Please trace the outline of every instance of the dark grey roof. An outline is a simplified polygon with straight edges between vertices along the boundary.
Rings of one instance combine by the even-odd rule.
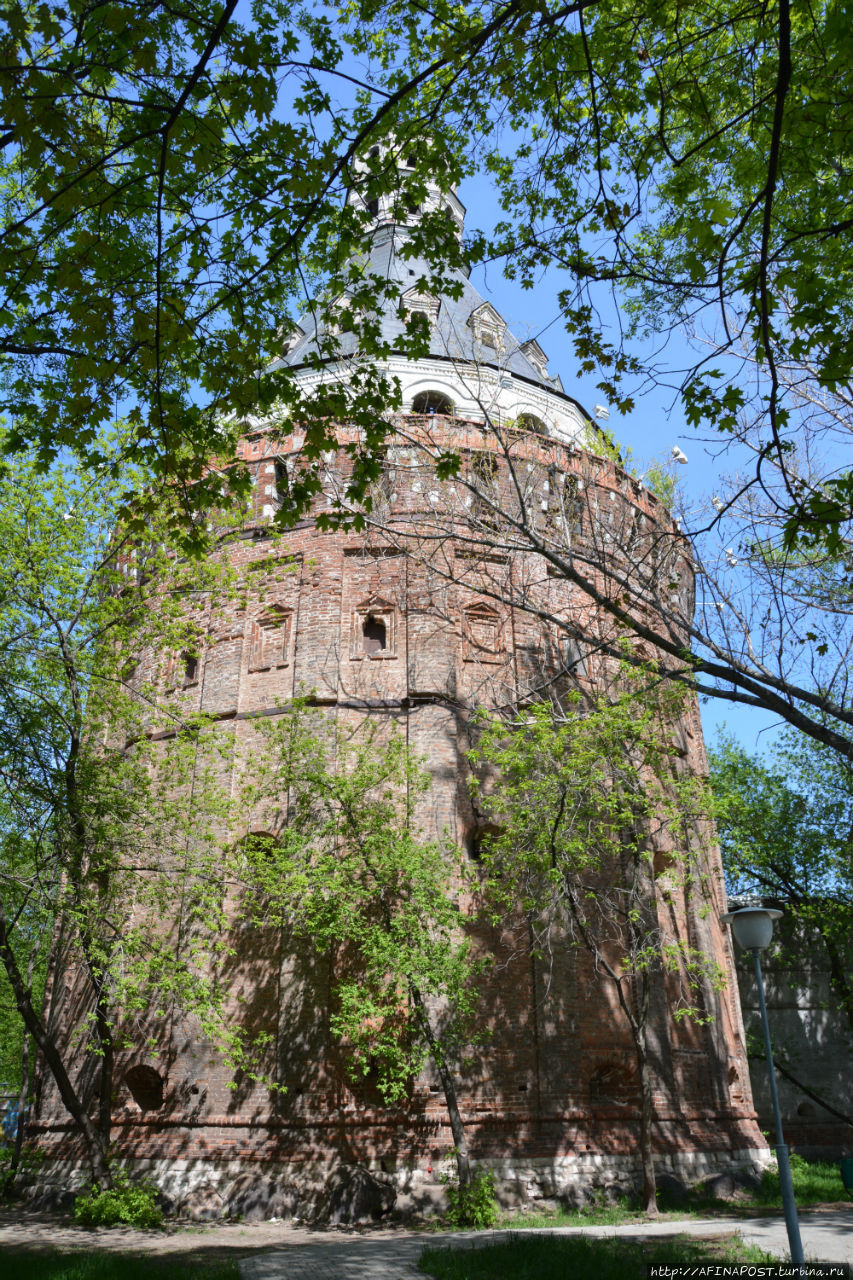
[[[476,325],[469,322],[476,312],[484,313],[487,325],[490,313],[497,314],[491,304],[487,303],[460,270],[451,274],[462,288],[458,299],[440,295],[437,322],[431,326],[429,355],[492,366],[519,376],[553,391],[563,391],[559,378],[550,379],[524,354],[523,345],[504,327],[501,353],[485,345],[477,338]],[[400,285],[398,295],[403,295],[422,278],[429,280],[431,272],[426,261],[401,256],[399,249],[404,242],[405,230],[389,224],[379,228],[375,233],[370,254],[365,266],[366,274],[379,275]],[[283,358],[283,364],[296,368],[322,349],[317,337],[323,333],[309,316],[302,319],[303,331]],[[386,301],[381,318],[382,337],[393,347],[406,330],[396,299],[391,298]],[[338,337],[340,356],[345,358],[356,352],[356,335],[342,332]]]

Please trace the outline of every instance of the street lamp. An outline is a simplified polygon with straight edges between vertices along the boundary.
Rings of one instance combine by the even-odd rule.
[[[777,1157],[784,1213],[792,1265],[797,1266],[805,1265],[787,1148],[784,1142],[765,999],[763,978],[759,953],[770,945],[773,934],[773,922],[783,914],[780,910],[751,906],[723,914],[722,921],[731,923],[733,935],[739,946],[752,952],[756,978],[777,1140],[775,1149]]]

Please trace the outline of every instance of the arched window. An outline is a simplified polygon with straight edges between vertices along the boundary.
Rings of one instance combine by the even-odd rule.
[[[363,652],[368,655],[382,651],[387,648],[387,627],[385,621],[369,613],[365,618],[362,625],[363,643]]]
[[[350,659],[356,661],[375,659],[383,660],[396,658],[395,617],[395,607],[393,603],[373,594],[353,610]]]
[[[279,843],[276,837],[266,830],[255,830],[248,832],[241,842],[242,852],[248,862],[257,866],[262,866],[269,862]]]
[[[525,412],[519,415],[517,419],[517,425],[519,429],[540,434],[547,434],[547,430],[543,420],[534,414]]]
[[[276,458],[274,465],[275,489],[277,498],[280,503],[285,501],[289,492],[289,475],[286,461],[282,458]]]
[[[449,396],[438,390],[431,389],[417,393],[412,402],[412,412],[418,414],[440,414],[452,416],[454,412],[454,405]]]
[[[124,1082],[137,1105],[144,1111],[161,1109],[163,1103],[164,1080],[161,1075],[151,1067],[146,1065],[137,1065],[129,1069],[124,1076]]]

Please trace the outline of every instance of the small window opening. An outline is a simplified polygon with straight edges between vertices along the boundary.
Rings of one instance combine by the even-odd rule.
[[[380,154],[380,148],[377,146],[375,146],[370,149],[369,154],[370,159],[377,158]]]
[[[494,454],[487,452],[482,452],[474,455],[472,462],[472,469],[478,481],[485,484],[492,484],[496,480],[498,469],[498,462]]]
[[[385,622],[369,613],[363,623],[362,629],[363,635],[363,650],[365,654],[371,654],[383,651],[387,648],[387,630]]]
[[[408,202],[406,205],[406,210],[408,214],[413,216],[419,214],[421,211],[421,204],[414,202]]]
[[[454,411],[453,401],[441,391],[431,389],[418,393],[414,398],[412,404],[412,412],[416,414],[440,414],[452,416]]]
[[[528,1085],[525,1083],[523,1083],[518,1086],[518,1093],[526,1093],[528,1090]]]
[[[405,167],[412,170],[416,168],[417,157],[414,153],[410,153],[406,158],[405,163]]]
[[[499,515],[495,505],[498,495],[498,460],[493,454],[485,452],[473,455],[472,462],[473,484],[475,489],[471,511],[472,518],[488,529],[493,530],[499,526]]]
[[[286,462],[282,459],[276,459],[274,469],[276,495],[281,502],[288,494],[289,490],[289,476]]]
[[[464,837],[464,848],[469,858],[476,863],[482,863],[484,854],[489,852],[490,844],[501,835],[501,829],[498,825],[488,822],[481,823],[479,822],[468,830]]]
[[[632,1090],[632,1082],[627,1071],[616,1063],[606,1063],[596,1069],[590,1079],[590,1100],[593,1105],[625,1105],[629,1100]]]
[[[184,654],[182,658],[184,670],[184,677],[183,684],[187,686],[197,682],[199,667],[199,660],[197,656],[192,654]]]
[[[262,867],[271,861],[276,851],[278,843],[275,836],[266,831],[248,832],[242,842],[242,851],[244,856],[249,863]]]
[[[143,1111],[156,1110],[162,1107],[163,1101],[164,1082],[162,1076],[154,1069],[145,1065],[139,1065],[129,1069],[124,1076],[124,1082],[135,1102]]]
[[[373,217],[378,216],[379,210],[379,202],[378,198],[373,198],[366,201],[367,212]]]

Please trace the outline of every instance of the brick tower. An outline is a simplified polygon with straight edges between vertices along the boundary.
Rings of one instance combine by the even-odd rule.
[[[391,349],[408,313],[421,312],[430,328],[430,352],[417,362],[390,354],[386,371],[400,380],[402,398],[363,532],[322,533],[314,521],[344,484],[359,431],[341,423],[337,450],[325,456],[322,494],[281,543],[271,521],[301,465],[302,432],[277,418],[251,423],[238,448],[254,480],[252,512],[222,545],[246,589],[238,605],[211,626],[180,695],[215,718],[231,760],[251,758],[254,723],[303,691],[331,720],[354,726],[367,717],[391,718],[428,763],[433,783],[424,817],[427,834],[447,833],[474,857],[481,830],[464,784],[469,719],[473,708],[515,705],[585,677],[599,626],[588,600],[500,526],[500,510],[521,512],[539,535],[627,565],[627,543],[667,546],[667,574],[688,598],[692,589],[689,554],[663,505],[618,465],[589,451],[590,417],[549,374],[547,358],[537,341],[517,342],[496,310],[459,273],[457,297],[433,296],[421,286],[429,267],[400,253],[408,231],[393,221],[393,203],[382,198],[369,206],[374,226],[370,269],[398,282],[401,302],[380,318]],[[322,961],[297,953],[282,936],[258,938],[245,929],[234,938],[233,982],[273,1036],[271,1071],[288,1092],[278,1095],[242,1080],[234,1091],[221,1059],[192,1024],[173,1025],[158,1046],[134,1045],[118,1063],[113,1140],[121,1155],[149,1169],[175,1202],[189,1210],[282,1216],[309,1214],[332,1167],[355,1162],[383,1172],[414,1200],[428,1200],[451,1141],[438,1084],[429,1071],[416,1081],[407,1107],[389,1112],[374,1093],[349,1081],[328,1028],[329,974]],[[461,1101],[473,1159],[493,1168],[520,1200],[550,1197],[593,1185],[629,1185],[635,1180],[637,1112],[627,1035],[581,954],[567,950],[549,973],[531,955],[517,957],[484,979],[483,1006],[494,1035],[462,1081]],[[674,1021],[662,990],[651,1016],[656,1069],[655,1132],[658,1166],[688,1178],[758,1161],[765,1145],[755,1123],[734,978],[724,992],[705,994],[711,1021],[702,1026]],[[669,929],[732,971],[729,944],[718,921],[725,908],[720,864],[711,853],[702,897],[682,893],[670,907]],[[343,332],[335,361],[322,361],[323,334],[312,327],[291,333],[283,360],[309,392],[324,379],[345,378],[354,339]],[[35,1128],[57,1171],[80,1161],[54,1090],[43,1076]],[[674,731],[682,770],[702,774],[706,767],[698,707],[690,701]],[[462,457],[459,477],[438,481],[433,460],[448,447]],[[464,210],[455,196],[433,188],[428,197],[461,227]],[[251,814],[236,839],[255,830]],[[52,1019],[65,1016],[55,994]]]

